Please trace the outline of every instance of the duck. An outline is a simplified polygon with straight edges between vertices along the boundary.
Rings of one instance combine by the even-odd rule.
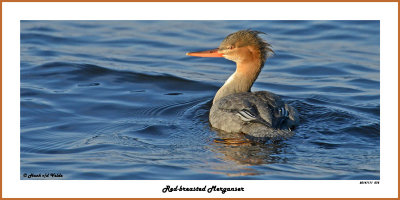
[[[236,70],[225,82],[216,93],[213,99],[209,115],[209,122],[212,127],[219,130],[230,133],[241,133],[251,140],[263,142],[269,140],[273,141],[285,139],[294,135],[294,130],[299,124],[299,115],[296,109],[282,100],[278,95],[267,91],[258,91],[252,92],[251,88],[262,70],[267,59],[274,53],[270,44],[261,38],[260,35],[265,33],[253,30],[240,30],[225,37],[218,48],[204,51],[185,53],[189,56],[202,57],[221,57],[232,61],[236,63]]]

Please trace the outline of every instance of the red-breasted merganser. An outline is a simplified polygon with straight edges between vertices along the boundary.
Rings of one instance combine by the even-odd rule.
[[[273,140],[286,138],[293,135],[293,128],[298,125],[299,119],[297,111],[292,107],[284,102],[275,94],[265,91],[250,92],[251,87],[257,78],[269,54],[273,53],[270,45],[258,36],[262,32],[250,30],[242,30],[229,35],[225,38],[217,49],[205,51],[186,53],[190,56],[205,57],[223,57],[229,60],[236,62],[236,70],[225,83],[217,92],[213,100],[213,104],[210,111],[209,120],[213,127],[228,132],[244,133],[252,139],[264,141],[267,139]]]

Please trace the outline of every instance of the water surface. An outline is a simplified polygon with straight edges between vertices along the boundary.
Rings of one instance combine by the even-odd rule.
[[[379,21],[21,21],[21,103],[21,179],[43,179],[25,177],[25,175],[54,173],[63,175],[54,179],[210,179],[271,179],[275,180],[312,179],[380,179],[380,79],[379,42],[380,36]],[[241,138],[241,134],[225,134],[209,127],[208,116],[214,94],[235,69],[234,62],[219,58],[197,58],[185,56],[186,52],[216,48],[225,36],[238,30],[249,28],[267,33],[261,36],[272,44],[275,55],[268,59],[265,66],[253,87],[253,91],[266,90],[276,93],[298,110],[301,116],[301,123],[293,137],[276,143],[256,144],[252,143],[228,144],[221,142],[228,138]]]

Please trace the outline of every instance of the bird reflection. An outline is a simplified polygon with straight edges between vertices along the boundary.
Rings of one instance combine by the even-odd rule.
[[[211,150],[219,155],[218,158],[224,162],[221,164],[214,163],[213,166],[215,173],[219,173],[224,174],[230,176],[246,176],[259,175],[260,173],[257,169],[250,166],[260,166],[264,165],[283,161],[277,154],[281,153],[281,149],[283,145],[280,141],[277,141],[265,143],[258,143],[253,140],[247,139],[244,134],[233,133],[229,133],[222,131],[214,129],[217,134],[217,138],[215,138],[210,146]]]

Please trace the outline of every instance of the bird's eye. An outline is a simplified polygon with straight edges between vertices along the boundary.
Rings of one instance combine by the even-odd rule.
[[[231,46],[228,46],[228,49],[233,49],[235,47]]]

